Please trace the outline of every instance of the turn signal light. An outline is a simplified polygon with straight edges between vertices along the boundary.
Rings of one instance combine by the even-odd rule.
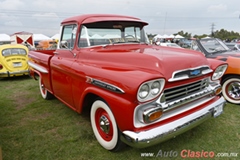
[[[215,89],[215,94],[217,95],[221,94],[222,90],[222,88],[220,87]]]
[[[163,115],[163,111],[161,107],[159,105],[158,107],[150,108],[144,111],[143,114],[143,119],[145,123],[150,123],[157,120]]]
[[[162,112],[161,111],[157,111],[155,112],[151,114],[150,114],[148,119],[150,120],[148,121],[152,121],[151,122],[156,120],[160,118],[162,116]]]
[[[3,67],[0,63],[0,70],[4,68]]]

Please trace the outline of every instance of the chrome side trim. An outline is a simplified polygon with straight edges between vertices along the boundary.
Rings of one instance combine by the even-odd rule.
[[[219,106],[223,106],[225,105],[225,101],[223,97],[222,97],[218,99],[218,100],[202,109],[187,116],[169,123],[159,126],[155,128],[143,131],[137,132],[129,131],[127,130],[122,132],[121,139],[122,141],[130,146],[138,148],[143,148],[151,146],[162,142],[175,137],[176,136],[193,128],[207,120],[213,117],[215,113],[215,107]]]
[[[104,82],[100,80],[99,80],[86,76],[86,82],[94,85],[105,89],[108,90],[113,91],[111,92],[121,93],[121,94],[125,93],[124,90],[123,90],[120,88],[114,85],[110,84],[106,82]]]
[[[48,73],[48,70],[41,66],[37,64],[30,61],[28,61],[28,65],[33,68],[43,73]]]

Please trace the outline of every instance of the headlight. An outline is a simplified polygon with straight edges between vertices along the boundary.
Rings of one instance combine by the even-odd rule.
[[[157,95],[160,91],[161,86],[159,81],[156,81],[152,83],[151,87],[151,91],[152,95]]]
[[[222,65],[216,68],[212,76],[212,80],[215,81],[213,80],[217,80],[222,77],[226,70],[228,66],[227,64],[223,65]]]
[[[165,80],[163,79],[156,79],[158,80],[154,80],[148,81],[144,83],[140,86],[138,90],[137,97],[138,101],[142,102],[151,100],[152,99],[156,98],[160,94],[163,89],[165,84]]]
[[[146,98],[149,93],[150,89],[149,91],[149,86],[146,84],[142,85],[142,86],[139,91],[139,97],[142,99]]]

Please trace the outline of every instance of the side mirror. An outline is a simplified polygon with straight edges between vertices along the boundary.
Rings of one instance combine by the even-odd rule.
[[[60,44],[60,48],[70,49],[68,47],[68,45],[67,41],[61,41]]]

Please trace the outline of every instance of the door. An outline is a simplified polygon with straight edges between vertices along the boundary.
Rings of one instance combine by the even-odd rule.
[[[74,54],[72,49],[73,49],[76,37],[76,30],[77,26],[76,24],[72,24],[70,25],[62,26],[62,35],[59,42],[60,42],[59,46],[55,53],[55,54],[51,60],[51,68],[52,74],[51,72],[52,78],[52,83],[54,94],[54,95],[70,107],[75,110],[74,105],[72,93],[72,79],[73,71],[71,68],[75,58],[75,54]]]

